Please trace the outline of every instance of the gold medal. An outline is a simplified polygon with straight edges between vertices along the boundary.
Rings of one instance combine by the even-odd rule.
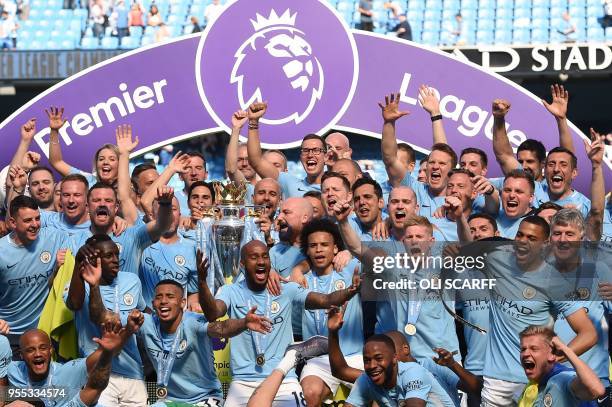
[[[165,399],[167,395],[168,392],[166,387],[160,386],[158,386],[156,390],[156,394],[159,400],[160,399]]]
[[[407,323],[405,327],[405,333],[411,336],[413,336],[415,335],[417,330],[415,325],[411,323]]]
[[[265,358],[263,354],[257,355],[256,362],[258,366],[263,366],[265,362]]]

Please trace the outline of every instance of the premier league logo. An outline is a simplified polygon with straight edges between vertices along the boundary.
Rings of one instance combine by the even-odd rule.
[[[236,55],[236,60],[230,80],[238,85],[238,96],[241,109],[246,110],[251,103],[267,100],[267,95],[284,95],[285,100],[291,100],[295,102],[275,109],[276,117],[261,119],[262,123],[283,124],[293,120],[297,125],[309,115],[317,101],[321,99],[324,82],[324,74],[320,62],[313,54],[313,49],[305,37],[305,33],[295,28],[297,13],[286,10],[279,17],[273,8],[267,18],[257,14],[256,20],[251,20],[255,33],[242,44]],[[266,89],[259,85],[257,71],[264,65],[272,68],[268,73],[282,80],[271,89]]]
[[[227,130],[232,113],[238,109],[246,110],[252,102],[268,102],[268,109],[260,124],[262,142],[289,146],[298,144],[302,137],[309,133],[323,133],[336,123],[350,103],[356,86],[358,70],[357,52],[353,37],[345,23],[325,1],[308,0],[302,1],[270,0],[253,1],[236,0],[207,28],[200,42],[196,62],[196,78],[200,95],[207,110],[219,125]],[[334,46],[330,48],[328,37],[335,37]]]

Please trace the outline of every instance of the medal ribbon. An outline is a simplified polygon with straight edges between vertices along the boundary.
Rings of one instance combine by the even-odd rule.
[[[267,339],[266,334],[262,334],[257,332],[251,331],[251,334],[256,352],[256,356],[264,355],[265,347],[266,349]],[[271,312],[270,308],[271,298],[270,294],[266,292],[266,301],[265,314],[266,318],[270,319],[270,312]],[[251,299],[249,299],[247,303],[248,303],[249,311],[253,307]]]
[[[165,348],[163,339],[159,324],[159,319],[156,318],[156,325],[158,332],[157,331],[159,337],[162,350],[162,355],[158,358],[157,363],[158,368],[157,371],[157,386],[167,387],[172,368],[175,361],[182,330],[182,321],[177,330],[172,344],[169,351]]]
[[[119,315],[119,288],[117,280],[115,278],[114,283],[115,283],[114,292],[114,310],[115,314]]]

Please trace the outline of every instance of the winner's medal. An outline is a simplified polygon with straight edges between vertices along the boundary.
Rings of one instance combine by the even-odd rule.
[[[160,399],[165,399],[167,396],[167,392],[168,394],[167,388],[163,386],[158,386],[156,390],[156,394],[159,400]]]
[[[263,354],[259,354],[258,356],[257,354],[256,362],[258,366],[263,366],[265,362],[265,358]]]
[[[406,334],[411,335],[409,336],[414,336],[416,333],[417,332],[416,325],[411,323],[407,323],[404,330]]]

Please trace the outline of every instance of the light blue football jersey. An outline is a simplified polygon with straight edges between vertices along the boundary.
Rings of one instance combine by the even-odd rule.
[[[257,314],[266,316],[273,322],[273,331],[265,335],[260,335],[246,331],[231,339],[231,373],[233,378],[237,380],[254,381],[262,380],[268,377],[283,357],[287,346],[293,341],[292,324],[292,313],[294,308],[300,310],[304,309],[307,295],[310,291],[293,282],[282,284],[280,296],[273,296],[266,290],[256,292],[249,289],[245,280],[238,283],[222,286],[215,297],[226,304],[228,316],[235,319],[240,319],[245,317],[251,306],[257,305]],[[262,352],[265,358],[264,366],[258,366],[256,362],[258,350]],[[291,372],[287,376],[295,378],[295,373]]]
[[[216,373],[212,339],[207,335],[208,322],[203,315],[186,311],[183,315],[180,327],[173,335],[161,332],[158,317],[145,314],[145,321],[138,333],[144,340],[148,354],[153,366],[157,370],[160,359],[168,356],[175,340],[178,341],[176,357],[171,367],[167,388],[168,392],[168,400],[187,403],[196,403],[210,397],[222,398],[221,385]],[[175,335],[180,335],[179,339],[175,339]]]
[[[307,182],[306,178],[301,179],[296,177],[293,175],[286,172],[280,172],[279,174],[278,181],[281,187],[282,195],[285,200],[291,197],[302,197],[306,192],[313,191],[321,191],[321,184],[311,184]]]
[[[432,374],[419,364],[414,362],[398,362],[398,373],[396,385],[393,389],[385,389],[374,384],[368,376],[364,373],[358,378],[349,395],[346,402],[355,406],[368,406],[370,401],[376,401],[380,407],[396,407],[399,401],[412,398],[420,399],[426,401],[426,407],[445,406],[454,407],[454,403]]]
[[[68,246],[63,232],[49,228],[41,228],[37,239],[28,246],[20,246],[15,243],[10,234],[0,239],[0,288],[0,319],[7,321],[13,334],[21,334],[30,329],[36,328],[49,292],[48,278],[52,275],[55,265],[57,251]]]
[[[68,406],[72,399],[79,394],[82,387],[86,384],[88,376],[86,363],[86,359],[76,359],[63,364],[51,361],[49,369],[49,373],[46,380],[42,382],[31,382],[25,362],[11,362],[8,371],[8,378],[10,386],[21,388],[43,388],[48,387],[57,389],[63,391],[64,396],[58,391],[58,397],[54,398],[42,399],[46,406],[50,407],[52,406],[59,407]]]

